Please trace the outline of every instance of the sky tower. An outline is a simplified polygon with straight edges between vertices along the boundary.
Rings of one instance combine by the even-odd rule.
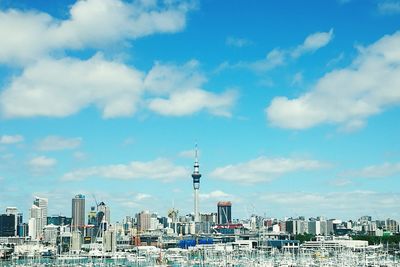
[[[201,175],[199,171],[198,152],[197,144],[196,143],[195,150],[195,157],[194,170],[192,176],[193,180],[194,196],[194,217],[195,222],[199,222],[199,195],[200,181]]]

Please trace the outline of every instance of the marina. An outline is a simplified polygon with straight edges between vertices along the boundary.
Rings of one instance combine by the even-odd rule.
[[[369,246],[362,250],[356,250],[348,248],[328,249],[324,248],[310,249],[303,245],[297,248],[291,248],[277,249],[273,248],[265,249],[255,249],[239,247],[234,248],[233,244],[215,244],[213,245],[200,245],[186,249],[174,248],[166,249],[162,249],[152,246],[145,246],[130,252],[98,253],[98,254],[91,253],[67,254],[46,256],[42,253],[28,253],[24,255],[19,255],[14,253],[8,258],[0,261],[0,266],[97,266],[200,266],[210,266],[221,267],[225,266],[284,267],[294,266],[303,267],[331,266],[354,267],[358,266],[381,267],[389,267],[400,266],[400,259],[398,251],[390,253],[381,246]]]

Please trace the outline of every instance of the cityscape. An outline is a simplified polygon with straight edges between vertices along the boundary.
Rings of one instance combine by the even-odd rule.
[[[6,266],[16,264],[24,264],[38,266],[42,264],[51,264],[73,266],[77,264],[102,265],[150,266],[168,264],[164,266],[226,266],[228,262],[221,263],[229,254],[229,266],[296,266],[300,263],[307,265],[317,261],[322,267],[326,264],[357,264],[353,266],[397,266],[398,254],[400,250],[400,226],[397,221],[389,218],[382,220],[367,215],[355,220],[345,221],[320,216],[307,219],[303,216],[278,219],[252,214],[250,218],[240,219],[233,219],[232,201],[219,201],[216,205],[216,212],[201,213],[199,197],[201,178],[197,144],[192,176],[193,182],[193,213],[182,215],[173,206],[164,216],[147,210],[138,212],[134,216],[128,215],[119,222],[111,223],[111,207],[102,201],[97,202],[86,211],[86,195],[78,194],[73,197],[71,203],[71,216],[48,216],[49,199],[35,197],[29,212],[29,218],[26,223],[17,207],[7,207],[4,214],[0,214],[0,255]],[[333,253],[337,256],[342,251],[356,253],[356,257],[352,256],[352,262],[324,260],[329,254],[320,256],[316,253]],[[291,255],[276,258],[274,250]],[[304,258],[298,256],[307,251],[313,253]],[[257,256],[252,258],[253,251],[258,252]],[[292,257],[297,254],[297,259]]]
[[[138,266],[333,267],[400,267],[400,0],[229,0],[60,0],[54,1],[0,0],[0,266]]]

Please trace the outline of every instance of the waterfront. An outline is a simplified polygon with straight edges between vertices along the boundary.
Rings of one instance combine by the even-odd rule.
[[[68,254],[50,258],[40,257],[23,258],[6,260],[0,261],[0,266],[94,266],[164,266],[178,267],[191,266],[213,266],[217,267],[228,266],[232,266],[243,267],[247,266],[262,267],[286,267],[293,266],[304,267],[331,266],[354,267],[358,266],[389,267],[400,266],[400,259],[397,252],[391,255],[381,247],[370,248],[363,251],[356,251],[349,249],[340,249],[334,250],[316,249],[282,250],[238,249],[232,250],[227,248],[227,246],[215,246],[201,247],[186,249],[148,250],[144,253],[124,253],[104,254],[103,257],[92,257],[87,254],[75,255]]]

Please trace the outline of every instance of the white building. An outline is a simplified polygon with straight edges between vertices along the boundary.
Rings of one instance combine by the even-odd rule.
[[[58,237],[59,230],[58,226],[51,224],[49,225],[45,225],[43,233],[44,231],[43,238],[44,242],[49,243],[55,245],[57,240],[57,235]]]
[[[43,221],[43,210],[39,207],[33,204],[30,210],[29,230],[29,236],[30,236],[32,240],[38,240],[42,238],[42,233],[44,225],[45,225]]]

